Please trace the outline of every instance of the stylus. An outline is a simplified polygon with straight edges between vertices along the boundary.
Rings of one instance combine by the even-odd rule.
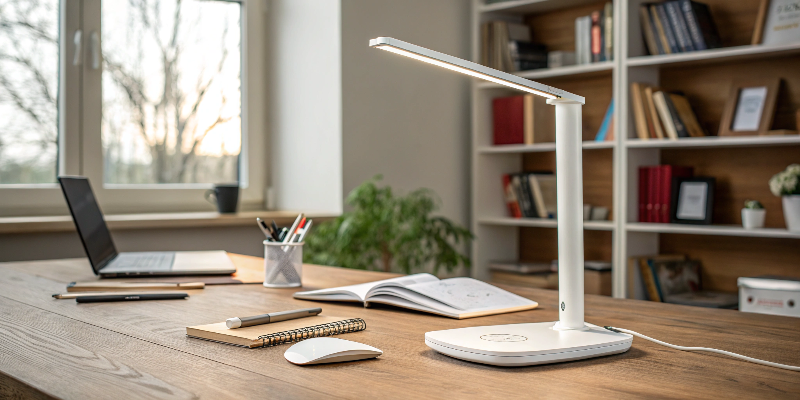
[[[237,317],[226,319],[226,325],[229,329],[233,329],[257,325],[266,324],[289,320],[312,316],[320,314],[322,310],[321,308],[306,308],[308,309],[303,309],[279,312],[247,317]]]
[[[131,296],[154,295],[165,295],[186,294],[182,292],[172,291],[115,291],[105,290],[107,291],[93,292],[75,292],[52,294],[53,298],[58,299],[76,299],[80,297],[92,297]]]
[[[79,303],[108,302],[125,301],[158,300],[183,299],[188,297],[187,293],[178,292],[176,293],[159,293],[137,294],[112,295],[92,296],[82,296],[76,297],[76,302]]]

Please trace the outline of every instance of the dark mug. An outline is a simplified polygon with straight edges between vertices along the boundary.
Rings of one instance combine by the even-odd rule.
[[[205,199],[211,203],[216,205],[219,213],[235,213],[237,209],[239,194],[239,184],[216,184],[213,189],[206,191],[205,195]],[[211,199],[212,195],[215,199]]]

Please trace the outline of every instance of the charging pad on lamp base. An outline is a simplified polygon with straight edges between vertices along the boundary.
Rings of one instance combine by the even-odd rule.
[[[625,352],[631,347],[633,337],[627,334],[614,332],[584,322],[584,261],[583,252],[582,139],[581,102],[565,99],[549,99],[548,104],[555,105],[556,119],[556,162],[559,272],[559,322],[552,322],[474,327],[430,332],[425,333],[426,344],[434,350],[455,358],[473,362],[502,366],[520,366],[561,362],[595,357]]]
[[[532,323],[474,327],[428,332],[424,335],[426,344],[433,349],[448,356],[468,361],[499,366],[521,366],[563,362],[626,352],[632,344],[632,335],[617,333],[589,324],[582,330],[559,330],[555,328],[556,322],[543,323]]]

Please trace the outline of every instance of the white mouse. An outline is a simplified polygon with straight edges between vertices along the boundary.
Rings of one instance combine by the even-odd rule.
[[[284,355],[287,361],[299,365],[306,365],[359,360],[373,358],[380,356],[383,352],[376,348],[361,343],[335,338],[326,337],[308,339],[295,344],[286,351]]]

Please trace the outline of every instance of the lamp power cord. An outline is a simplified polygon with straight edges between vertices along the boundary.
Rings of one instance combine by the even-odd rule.
[[[795,371],[800,371],[800,367],[782,364],[758,359],[727,351],[712,348],[702,347],[691,347],[679,346],[664,342],[630,330],[608,326],[603,327],[611,331],[619,333],[626,333],[676,350],[689,351],[705,351],[724,355],[758,364]]]

